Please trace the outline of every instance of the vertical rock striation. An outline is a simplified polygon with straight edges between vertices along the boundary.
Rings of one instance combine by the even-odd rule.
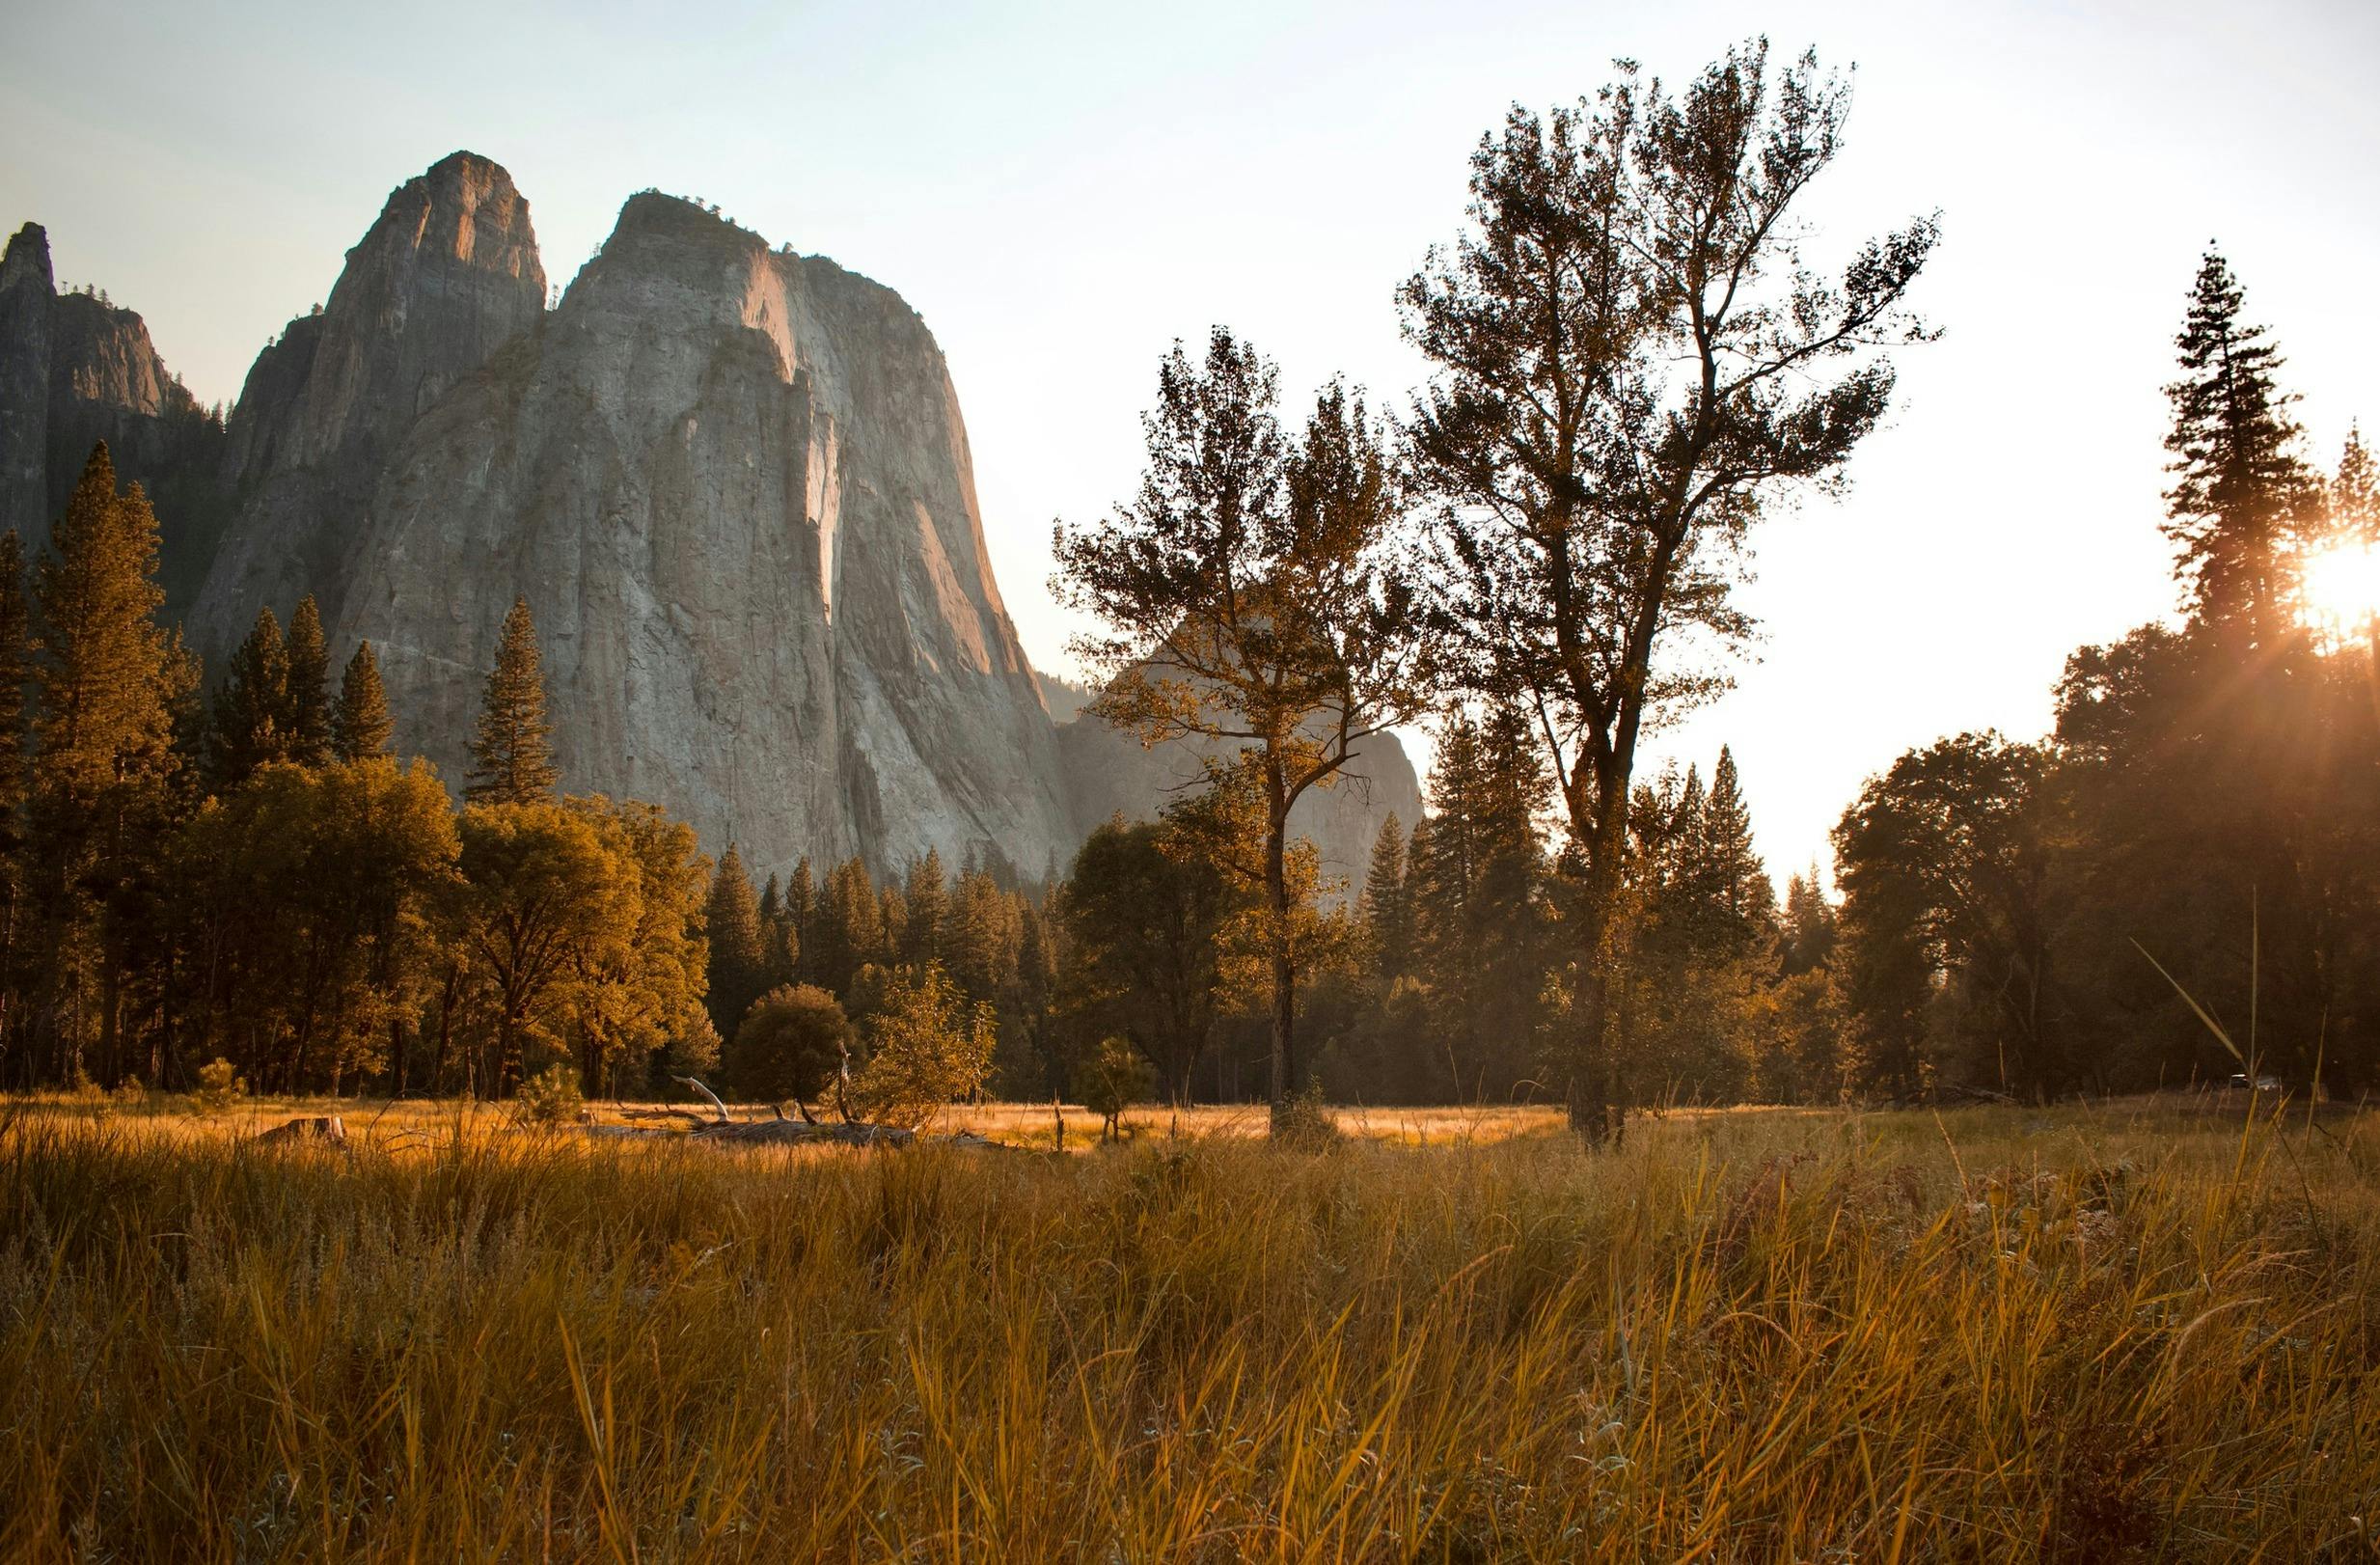
[[[716,846],[734,839],[758,872],[855,853],[889,868],[933,846],[954,863],[971,847],[1033,870],[1073,843],[1051,724],[991,574],[958,401],[932,335],[895,293],[821,259],[794,257],[687,202],[646,192],[628,201],[613,233],[541,328],[517,340],[419,421],[391,460],[342,593],[340,634],[374,640],[404,735],[454,769],[503,610],[522,591],[536,611],[560,760],[572,787],[664,801]]]
[[[424,413],[541,316],[546,288],[527,205],[503,167],[471,152],[456,152],[397,189],[347,261],[321,312],[297,318],[254,365],[231,422],[225,480],[237,497],[238,519],[225,535],[189,620],[193,641],[210,659],[236,644],[260,604],[286,610],[302,591],[315,591],[328,618],[335,616],[354,544],[389,458]]]
[[[95,438],[108,438],[122,469],[149,483],[165,524],[168,606],[217,666],[262,607],[316,595],[341,661],[360,637],[377,645],[401,748],[427,752],[455,784],[503,616],[518,593],[536,613],[556,750],[567,788],[651,800],[693,823],[713,852],[735,840],[759,873],[855,854],[889,871],[932,846],[953,865],[975,853],[1037,874],[1113,810],[1149,814],[1194,760],[1140,748],[1087,719],[1056,727],[993,580],[958,398],[933,336],[896,293],[820,258],[795,256],[691,203],[649,192],[629,199],[613,233],[551,314],[527,203],[499,165],[460,151],[397,188],[355,249],[323,308],[297,318],[256,359],[227,430],[167,375],[137,315],[55,289],[43,231],[28,224],[0,260],[0,519],[39,543]],[[1358,869],[1380,814],[1418,809],[1410,768],[1385,740],[1370,782],[1317,798],[1300,816],[1336,870]]]

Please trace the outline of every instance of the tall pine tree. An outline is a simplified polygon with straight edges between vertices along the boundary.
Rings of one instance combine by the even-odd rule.
[[[327,650],[318,611],[313,595],[302,596],[293,614],[285,642],[286,675],[284,724],[287,736],[287,757],[303,765],[319,766],[331,760],[333,753],[332,712],[328,693]]]
[[[287,642],[270,607],[260,608],[250,635],[233,653],[225,681],[216,693],[210,733],[209,781],[220,791],[237,787],[267,762],[293,759],[289,721]]]
[[[710,885],[705,916],[709,944],[709,1009],[714,1026],[723,1039],[734,1038],[748,1009],[766,987],[765,952],[759,909],[752,887],[736,846],[730,844],[717,865]]]
[[[1401,822],[1393,811],[1387,815],[1375,838],[1357,911],[1375,975],[1389,982],[1410,970],[1412,934],[1408,879],[1408,845]]]
[[[908,916],[906,934],[900,952],[900,960],[919,966],[941,959],[946,916],[950,905],[944,865],[936,849],[929,846],[924,855],[911,864],[904,893]]]
[[[343,672],[338,702],[331,717],[334,751],[339,760],[352,762],[389,755],[392,747],[393,726],[376,659],[369,641],[360,642]]]
[[[57,1074],[69,1078],[96,1054],[95,1072],[103,1082],[120,1079],[131,1063],[121,1047],[126,968],[139,904],[153,889],[173,767],[169,639],[154,620],[163,596],[156,582],[157,522],[139,484],[120,494],[108,449],[96,445],[51,536],[36,584],[36,721],[28,856],[49,951],[47,1010]]]
[[[2210,245],[2202,261],[2181,333],[2176,337],[2181,375],[2165,389],[2175,415],[2166,442],[2175,481],[2166,494],[2169,516],[2166,532],[2178,547],[2176,573],[2186,586],[2197,618],[2265,645],[2285,627],[2282,562],[2311,492],[2308,475],[2294,449],[2301,430],[2286,411],[2295,398],[2280,391],[2276,377],[2284,361],[2263,326],[2243,321],[2243,291],[2223,257]]]
[[[523,804],[552,800],[559,778],[551,754],[538,650],[533,618],[525,597],[518,597],[504,620],[495,667],[489,677],[477,730],[470,746],[473,766],[464,795],[474,803]]]

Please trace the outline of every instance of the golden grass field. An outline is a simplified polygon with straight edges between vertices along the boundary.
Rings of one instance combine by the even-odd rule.
[[[1745,1110],[1638,1120],[1621,1152],[1585,1153],[1541,1112],[1345,1112],[1336,1148],[1276,1151],[1243,1112],[1146,1115],[1133,1144],[1094,1149],[1089,1115],[1069,1126],[1069,1156],[953,1148],[744,1150],[513,1129],[490,1112],[343,1103],[349,1148],[254,1146],[244,1137],[298,1110],[265,1103],[224,1115],[56,1100],[0,1110],[0,1551],[10,1559],[1804,1560],[2371,1559],[2380,1495],[2380,1116],[2274,1117],[2168,1104],[1880,1112]],[[1049,1140],[1050,1109],[1025,1106],[953,1115],[999,1137]]]

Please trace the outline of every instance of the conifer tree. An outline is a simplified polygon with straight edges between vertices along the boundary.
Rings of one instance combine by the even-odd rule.
[[[250,635],[233,653],[224,685],[216,692],[211,731],[210,781],[217,789],[235,788],[267,762],[293,759],[293,738],[289,722],[287,643],[270,607],[260,608]]]
[[[519,804],[551,801],[560,776],[551,755],[537,645],[533,618],[525,597],[518,597],[504,620],[496,663],[489,677],[477,731],[470,745],[473,767],[464,794],[474,803]]]
[[[878,910],[877,929],[883,959],[888,962],[898,962],[907,946],[911,921],[906,900],[899,884],[889,882],[878,891],[876,898]]]
[[[1730,750],[1723,745],[1703,808],[1699,841],[1710,894],[1711,939],[1724,955],[1744,956],[1760,943],[1774,920],[1774,891],[1754,846],[1748,809],[1741,794],[1738,773]]]
[[[1780,945],[1780,974],[1789,977],[1828,965],[1833,955],[1838,932],[1837,913],[1821,890],[1818,867],[1814,862],[1806,874],[1795,874],[1790,880],[1784,909]]]
[[[906,935],[901,944],[900,960],[917,965],[941,959],[944,928],[950,905],[945,869],[937,850],[929,845],[924,855],[911,864],[904,894],[908,917]]]
[[[1499,706],[1481,721],[1458,710],[1440,728],[1430,783],[1431,815],[1409,843],[1407,880],[1415,973],[1428,984],[1444,1057],[1431,1061],[1433,1069],[1451,1065],[1458,1075],[1444,1085],[1465,1101],[1508,1087],[1520,1075],[1539,991],[1541,846],[1534,818],[1545,798],[1545,781],[1517,712]]]
[[[863,864],[855,857],[831,868],[819,895],[816,919],[816,982],[837,996],[846,995],[859,969],[882,957],[883,908]]]
[[[310,593],[299,600],[288,627],[286,642],[286,726],[288,736],[288,758],[301,764],[316,766],[327,763],[333,755],[332,712],[328,692],[327,650],[316,602]]]
[[[1399,817],[1393,811],[1386,816],[1375,839],[1357,909],[1376,975],[1389,981],[1409,971],[1411,958],[1411,920],[1408,883],[1406,837]]]
[[[338,702],[332,717],[333,747],[340,761],[355,762],[390,754],[394,728],[374,653],[369,641],[360,642],[343,672]]]
[[[2335,478],[2330,481],[2328,498],[2329,527],[2335,536],[2358,540],[2367,544],[2380,544],[2380,469],[2357,426],[2351,425]]]
[[[759,899],[759,918],[763,949],[763,964],[770,990],[794,984],[798,961],[792,919],[787,910],[779,878],[773,871],[767,878]]]
[[[731,843],[717,864],[710,885],[706,908],[706,922],[709,944],[709,1012],[721,1038],[734,1038],[748,1009],[766,987],[765,956],[758,904],[737,848]]]
[[[816,968],[812,949],[816,931],[817,892],[810,859],[806,855],[799,860],[788,881],[786,892],[786,915],[788,922],[788,946],[794,964],[795,980],[801,982],[816,981]]]
[[[127,1064],[119,1052],[129,909],[152,878],[173,766],[167,637],[154,621],[163,597],[156,581],[157,522],[139,484],[118,494],[112,460],[103,442],[94,449],[38,569],[35,592],[36,710],[28,854],[51,956],[46,964],[62,1055],[57,1075],[70,1078],[96,1044],[100,1078],[113,1082]]]
[[[2244,295],[2227,261],[2210,244],[2195,283],[2183,328],[2176,338],[2181,376],[2165,388],[2175,418],[2166,441],[2175,480],[2165,496],[2170,519],[2165,530],[2178,547],[2177,570],[2199,619],[2245,634],[2261,646],[2283,630],[2281,560],[2299,526],[2312,485],[2294,450],[2301,431],[2286,410],[2295,398],[2280,391],[2276,375],[2284,362],[2263,325],[2249,325],[2241,318]]]

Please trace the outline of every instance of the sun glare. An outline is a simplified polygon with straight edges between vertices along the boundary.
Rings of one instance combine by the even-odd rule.
[[[2301,569],[2302,617],[2314,628],[2342,636],[2358,633],[2380,618],[2380,548],[2357,541],[2338,540],[2306,555]]]

